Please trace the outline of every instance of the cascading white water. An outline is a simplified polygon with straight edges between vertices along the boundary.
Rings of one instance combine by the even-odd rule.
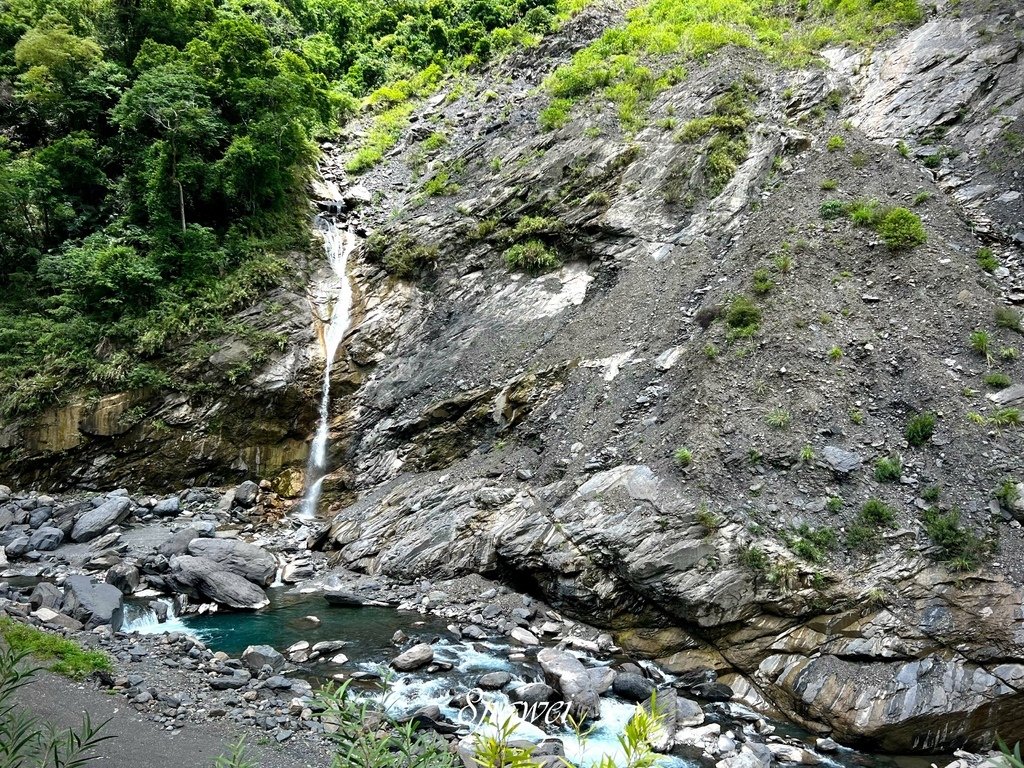
[[[329,300],[322,334],[325,362],[318,427],[311,445],[306,477],[306,493],[301,505],[299,516],[304,519],[313,519],[316,514],[324,478],[326,474],[326,455],[328,439],[330,395],[330,378],[336,351],[349,327],[352,304],[352,292],[347,273],[348,259],[356,244],[355,232],[327,218],[318,217],[316,221],[317,227],[322,234],[325,252],[338,283],[337,290]]]

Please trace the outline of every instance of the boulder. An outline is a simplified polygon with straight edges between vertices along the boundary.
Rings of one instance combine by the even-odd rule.
[[[534,634],[527,630],[520,627],[516,627],[511,630],[510,635],[513,640],[523,645],[531,646],[540,644],[538,639]]]
[[[590,667],[587,671],[591,679],[593,685],[596,691],[599,695],[604,693],[612,688],[617,675],[616,671],[610,667],[606,666]]]
[[[141,582],[141,576],[138,568],[133,565],[121,562],[111,567],[107,572],[105,582],[114,586],[125,595],[129,595],[135,592],[138,588]]]
[[[527,704],[537,704],[552,701],[556,696],[556,690],[547,684],[537,682],[517,686],[511,689],[508,693],[510,700],[514,702],[521,702]]]
[[[157,547],[157,552],[162,555],[168,558],[184,554],[188,551],[189,544],[194,540],[202,537],[212,535],[194,526],[192,526],[173,533],[159,545]]]
[[[245,481],[236,487],[234,493],[234,503],[244,508],[249,508],[256,504],[259,493],[259,488],[258,484],[252,481]]]
[[[619,673],[615,678],[612,688],[614,694],[630,702],[641,703],[649,700],[656,687],[652,681],[638,674],[628,673]]]
[[[71,617],[50,608],[43,607],[33,612],[33,615],[46,625],[76,631],[82,630],[84,626],[81,622]]]
[[[591,678],[585,666],[569,652],[559,648],[545,648],[538,652],[537,658],[549,682],[555,682],[564,699],[569,703],[570,712],[577,720],[600,717],[600,700]]]
[[[219,604],[238,609],[257,610],[270,604],[263,589],[235,573],[222,569],[220,564],[206,558],[182,555],[171,558],[170,565],[171,571],[170,578],[181,590],[194,597],[211,600]]]
[[[120,629],[123,619],[123,596],[119,589],[108,584],[98,582],[88,576],[74,575],[68,577],[64,585],[64,594],[61,611],[82,622],[87,630],[103,625],[109,624],[115,632]]]
[[[396,657],[392,660],[391,665],[396,671],[412,671],[420,668],[430,663],[434,657],[434,652],[432,646],[426,643],[421,643],[413,646]]]
[[[242,661],[253,673],[259,673],[265,666],[269,666],[275,673],[284,668],[286,660],[283,655],[272,647],[267,645],[248,646],[240,657]]]
[[[847,475],[857,471],[862,467],[862,459],[860,455],[835,446],[825,446],[822,450],[821,458],[825,465],[829,467],[832,471],[840,475]]]
[[[108,499],[97,507],[81,515],[75,523],[71,535],[72,541],[81,542],[92,540],[104,532],[112,525],[118,524],[127,518],[131,511],[131,499],[124,496],[115,496]]]
[[[30,538],[30,549],[36,550],[41,552],[52,551],[61,545],[64,540],[64,534],[61,529],[47,526],[43,526],[34,531]]]
[[[362,205],[372,202],[373,196],[371,191],[366,187],[362,185],[353,185],[345,191],[342,199],[349,208],[356,208]]]
[[[52,507],[41,507],[33,510],[29,516],[28,523],[30,528],[35,529],[39,528],[52,518]]]
[[[58,610],[62,603],[64,598],[63,592],[50,582],[42,581],[36,584],[30,596],[30,604],[33,610],[37,610],[41,608],[46,608],[54,610]]]
[[[346,607],[361,607],[365,605],[365,601],[358,596],[350,592],[339,590],[330,590],[323,593],[324,598],[331,606]]]
[[[19,535],[8,542],[5,547],[7,555],[12,558],[19,558],[25,555],[31,549],[30,544],[30,537],[23,535]]]
[[[177,516],[181,510],[181,504],[180,499],[176,496],[171,496],[157,502],[151,509],[152,514],[159,517],[164,517]]]
[[[273,582],[277,571],[277,559],[273,554],[259,547],[237,539],[197,538],[190,541],[188,545],[189,554],[216,562],[221,569],[234,573],[255,584],[266,586]]]
[[[477,681],[477,686],[482,689],[487,690],[497,690],[502,688],[511,682],[512,677],[510,673],[503,671],[496,671],[482,675]]]
[[[681,696],[677,696],[676,701],[676,723],[677,727],[692,727],[702,725],[705,719],[704,712],[698,703],[690,699]]]

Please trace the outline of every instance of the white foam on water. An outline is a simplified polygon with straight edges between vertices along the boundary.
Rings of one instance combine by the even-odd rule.
[[[162,599],[158,601],[167,605],[167,619],[163,622],[159,622],[156,613],[152,608],[129,605],[125,605],[125,620],[120,631],[128,633],[134,632],[139,634],[148,635],[162,634],[177,632],[195,636],[195,632],[185,625],[175,612],[173,603],[168,600]]]

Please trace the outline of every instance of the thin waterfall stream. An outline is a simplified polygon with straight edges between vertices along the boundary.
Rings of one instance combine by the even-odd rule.
[[[322,235],[326,255],[338,283],[338,288],[329,299],[326,317],[322,318],[323,326],[322,341],[325,360],[318,426],[311,445],[306,475],[306,491],[298,515],[303,519],[313,519],[316,514],[324,479],[327,473],[326,463],[329,426],[330,394],[330,379],[336,352],[350,326],[353,295],[347,273],[348,259],[355,247],[357,240],[353,230],[327,217],[317,217],[316,226]]]

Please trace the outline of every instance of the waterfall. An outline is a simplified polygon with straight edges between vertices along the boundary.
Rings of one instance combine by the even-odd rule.
[[[326,474],[326,454],[328,438],[330,395],[330,378],[336,351],[349,327],[352,304],[352,291],[347,275],[348,258],[357,243],[354,233],[350,228],[343,229],[338,223],[323,217],[317,217],[316,224],[323,238],[325,252],[338,283],[338,288],[328,302],[322,337],[325,361],[318,427],[311,445],[306,475],[306,492],[301,505],[299,516],[303,519],[313,519],[316,514],[323,481]]]

